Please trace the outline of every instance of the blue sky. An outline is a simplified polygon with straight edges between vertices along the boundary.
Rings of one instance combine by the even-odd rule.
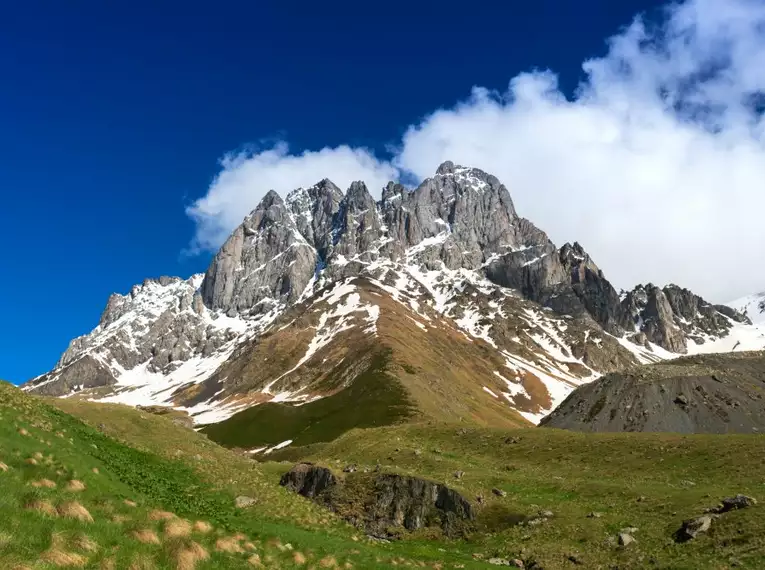
[[[524,72],[551,69],[556,75],[555,96],[576,99],[583,80],[598,96],[576,101],[578,108],[606,100],[603,76],[606,65],[583,71],[588,58],[607,58],[620,48],[605,41],[620,32],[626,44],[634,40],[625,29],[637,13],[648,12],[650,21],[663,22],[658,2],[597,0],[531,2],[387,2],[376,6],[355,2],[182,2],[15,2],[5,7],[0,22],[0,170],[3,202],[0,211],[0,238],[4,267],[0,287],[0,377],[17,383],[51,368],[70,339],[94,327],[110,293],[124,292],[147,276],[186,275],[205,270],[219,233],[254,206],[263,184],[273,179],[252,161],[243,182],[257,189],[250,194],[229,187],[224,174],[239,167],[219,163],[224,154],[244,149],[243,160],[257,159],[261,151],[278,149],[276,161],[292,155],[305,164],[303,152],[337,148],[362,149],[385,165],[374,172],[412,173],[415,178],[427,175],[439,152],[454,151],[456,162],[480,162],[485,155],[445,144],[427,145],[432,130],[507,110],[508,83],[521,76],[513,100],[522,102],[529,91],[528,117],[540,111],[536,90],[545,75],[518,76]],[[550,204],[534,179],[521,179],[510,189],[529,217]],[[557,106],[547,101],[538,122],[547,140],[558,139]],[[602,227],[589,240],[606,260],[614,256],[605,244],[612,228]],[[209,196],[227,196],[238,191],[236,204],[224,212],[210,210]],[[543,226],[557,241],[575,230],[552,218]],[[448,133],[457,140],[472,136],[491,146],[493,137],[456,131]],[[335,178],[332,171],[319,175],[312,166],[304,176]],[[203,247],[195,256],[181,253],[195,244]],[[571,223],[591,227],[584,213]],[[743,189],[737,208],[751,203]],[[715,283],[698,285],[722,294]],[[633,63],[654,62],[643,53]],[[581,132],[573,116],[565,124]],[[714,4],[714,0],[695,0],[689,4]],[[716,203],[700,206],[699,217]],[[675,278],[670,270],[656,278]],[[619,198],[610,206],[630,205]],[[692,17],[709,18],[701,9]],[[651,66],[652,77],[665,76]]]

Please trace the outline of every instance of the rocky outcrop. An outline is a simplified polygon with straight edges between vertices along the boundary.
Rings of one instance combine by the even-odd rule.
[[[294,216],[277,193],[271,190],[257,207],[231,235],[214,258],[206,273],[201,288],[202,297],[207,307],[224,312],[229,316],[263,313],[278,301],[294,302],[309,283],[316,267],[317,253],[313,245],[308,243],[298,229]]]
[[[314,498],[337,484],[337,479],[329,469],[308,463],[301,463],[296,465],[282,476],[280,480],[280,485],[307,498]]]
[[[728,334],[734,323],[752,323],[747,317],[733,308],[723,305],[713,305],[686,289],[673,285],[660,288],[652,284],[639,285],[625,295],[622,301],[623,309],[631,318],[635,332],[640,333],[644,339],[672,352],[685,354],[689,342],[700,344],[709,339],[723,337]]]
[[[761,353],[736,353],[727,355],[709,355],[684,358],[610,374],[589,384],[579,387],[555,410],[540,422],[542,426],[580,431],[602,431],[606,432],[629,431],[695,433],[756,433],[765,431],[765,355]]]
[[[735,495],[737,496],[724,498],[718,506],[705,510],[705,514],[699,517],[685,520],[680,527],[674,534],[675,541],[681,543],[694,539],[700,534],[708,532],[712,526],[714,520],[718,517],[731,511],[748,508],[757,505],[756,499],[742,494]]]
[[[173,276],[145,280],[143,284],[134,286],[128,294],[111,296],[96,328],[87,335],[74,339],[59,360],[54,370],[27,383],[24,388],[46,395],[62,395],[87,388],[112,385],[122,372],[144,365],[146,373],[169,373],[193,357],[209,357],[236,338],[245,328],[244,323],[221,318],[205,307],[198,290],[203,277],[194,276],[186,281]]]
[[[392,474],[368,474],[349,471],[344,480],[340,480],[328,469],[307,463],[302,463],[295,466],[281,477],[280,485],[311,499],[333,510],[355,525],[361,527],[374,536],[383,537],[393,536],[392,529],[404,529],[412,531],[431,526],[439,526],[446,534],[455,535],[465,529],[465,523],[474,519],[474,511],[472,505],[458,493],[442,484],[415,477]]]
[[[87,389],[104,387],[115,384],[117,380],[112,372],[101,362],[89,356],[85,355],[63,368],[57,373],[50,373],[39,378],[35,389],[35,393],[46,396],[62,396],[74,393]]]
[[[403,476],[395,474],[379,475],[375,480],[375,492],[367,513],[367,525],[379,534],[389,527],[403,527],[411,531],[430,525],[435,518],[444,530],[456,529],[459,521],[471,520],[475,517],[471,504],[458,493],[441,484],[414,477]]]

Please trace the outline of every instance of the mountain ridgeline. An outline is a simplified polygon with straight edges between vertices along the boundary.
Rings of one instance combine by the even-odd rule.
[[[333,435],[354,425],[331,419],[350,404],[362,411],[376,404],[367,395],[382,389],[394,414],[376,414],[381,425],[411,417],[435,417],[489,425],[537,422],[575,388],[605,373],[686,353],[724,351],[736,348],[763,348],[765,342],[746,316],[725,305],[713,305],[679,286],[642,285],[619,294],[579,243],[555,246],[541,229],[517,214],[508,189],[489,173],[447,162],[413,191],[390,181],[377,202],[363,182],[354,182],[345,194],[328,179],[283,197],[271,190],[222,245],[204,275],[144,281],[127,295],[112,295],[96,329],[73,341],[52,371],[26,383],[25,390],[53,396],[72,395],[138,405],[168,404],[188,411],[198,423],[214,423],[239,413],[256,425],[273,416],[289,416],[278,438],[301,430],[305,422],[323,423]],[[253,431],[250,444],[279,443]]]

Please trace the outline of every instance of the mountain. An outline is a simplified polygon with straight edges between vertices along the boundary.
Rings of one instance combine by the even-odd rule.
[[[441,418],[485,425],[508,425],[539,421],[575,388],[611,371],[686,354],[763,348],[763,333],[745,316],[728,306],[712,305],[684,288],[643,285],[620,295],[580,243],[555,246],[544,232],[517,214],[509,191],[491,174],[447,162],[413,191],[391,181],[377,202],[362,182],[354,182],[345,193],[327,179],[282,198],[271,190],[220,248],[203,276],[147,280],[126,295],[112,295],[96,329],[73,341],[52,371],[28,382],[23,389],[34,393],[146,405],[168,404],[189,412],[199,425],[229,420],[227,435],[254,426],[240,445],[270,445],[301,436],[303,440],[327,439],[355,426],[387,424],[407,419]],[[254,429],[278,424],[278,429]]]
[[[747,316],[754,324],[765,324],[765,292],[762,292],[744,297],[728,303],[729,306]]]
[[[627,431],[698,433],[757,433],[765,430],[765,355],[761,351],[687,357],[609,374],[585,386],[579,387],[557,408],[540,423],[544,426],[582,431],[601,431],[606,432]]]

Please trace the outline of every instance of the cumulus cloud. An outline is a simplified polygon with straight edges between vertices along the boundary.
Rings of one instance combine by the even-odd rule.
[[[221,169],[211,184],[206,194],[187,208],[187,213],[197,224],[192,250],[216,250],[248,213],[253,210],[267,192],[272,189],[284,196],[290,191],[300,187],[308,187],[325,178],[330,178],[342,188],[348,187],[352,181],[364,180],[370,189],[382,188],[397,173],[391,164],[377,159],[366,149],[344,146],[291,154],[286,143],[282,142],[268,149],[259,151],[247,150],[226,155],[220,162]]]
[[[668,7],[661,22],[648,23],[639,18],[609,41],[606,56],[584,62],[585,79],[573,95],[560,91],[554,71],[522,73],[510,80],[508,90],[499,94],[477,86],[466,100],[430,114],[409,128],[389,161],[379,161],[366,151],[343,148],[293,156],[278,148],[261,161],[258,155],[224,161],[224,169],[207,194],[191,211],[200,224],[201,245],[213,246],[254,205],[252,198],[274,184],[260,172],[282,172],[281,160],[313,178],[287,188],[329,177],[342,186],[354,178],[366,179],[372,188],[396,174],[425,179],[443,160],[479,167],[494,174],[508,186],[520,213],[548,232],[555,242],[579,240],[617,286],[629,287],[639,282],[677,282],[719,302],[765,288],[765,222],[765,122],[762,118],[765,98],[765,4],[761,0],[691,0]]]

